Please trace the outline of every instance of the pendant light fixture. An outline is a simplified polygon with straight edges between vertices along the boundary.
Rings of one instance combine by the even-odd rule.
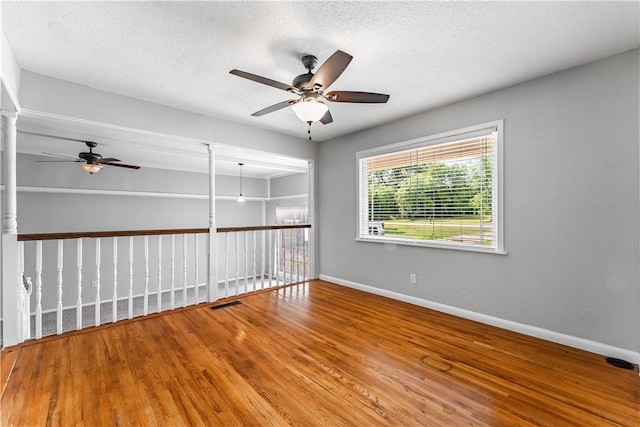
[[[238,164],[240,167],[240,191],[239,195],[237,199],[237,202],[245,202],[245,198],[243,196],[243,181],[242,168],[244,164],[245,163],[238,163]]]

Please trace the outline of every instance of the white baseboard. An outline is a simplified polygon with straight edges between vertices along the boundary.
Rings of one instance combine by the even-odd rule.
[[[326,275],[320,273],[319,278],[325,281],[379,295],[464,318],[542,339],[575,348],[610,357],[622,359],[640,365],[640,353],[630,350],[616,347],[606,344],[556,332],[534,326],[511,321],[435,302],[430,301],[384,289],[374,287]]]

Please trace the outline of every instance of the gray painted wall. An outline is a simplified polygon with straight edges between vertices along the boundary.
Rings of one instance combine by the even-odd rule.
[[[123,230],[138,229],[208,227],[208,201],[204,199],[134,196],[18,192],[19,233]],[[145,168],[136,171],[127,169],[105,168],[98,174],[88,175],[75,164],[47,163],[35,163],[45,157],[19,154],[17,164],[17,186],[52,188],[109,190],[208,195],[208,178],[206,174]],[[217,225],[223,227],[242,225],[262,225],[263,217],[262,201],[248,201],[244,204],[220,199],[216,201]],[[269,180],[244,177],[243,182],[245,196],[267,198]],[[216,196],[237,196],[239,190],[238,177],[218,175],[216,179]]]
[[[270,182],[270,197],[273,198],[266,203],[266,220],[267,224],[276,224],[276,211],[278,207],[305,207],[309,210],[309,196],[303,197],[289,197],[294,196],[308,195],[310,189],[309,176],[307,172],[303,174],[293,174],[271,179]]]
[[[320,273],[330,276],[618,347],[640,352],[639,229],[639,106],[639,58],[636,50],[627,53],[531,81],[321,144],[318,163],[319,183]],[[356,242],[357,176],[355,155],[357,151],[443,132],[497,119],[505,119],[505,196],[504,203],[506,256],[438,249]],[[418,284],[409,285],[409,273],[417,274]]]
[[[280,177],[274,178],[270,180],[270,197],[276,197],[300,194],[307,194],[309,191],[309,182],[308,173],[302,174],[292,174]]]

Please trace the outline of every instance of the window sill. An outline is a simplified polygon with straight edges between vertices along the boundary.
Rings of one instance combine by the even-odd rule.
[[[358,237],[354,240],[358,242],[376,243],[396,245],[419,247],[425,248],[442,249],[467,252],[473,252],[494,255],[508,255],[508,252],[501,250],[491,248],[483,249],[485,248],[463,245],[441,244],[433,242],[419,242],[397,239],[392,238],[376,237],[369,238],[365,237]]]

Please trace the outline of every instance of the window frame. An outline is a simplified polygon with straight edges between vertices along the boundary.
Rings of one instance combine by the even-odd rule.
[[[405,141],[390,144],[356,152],[356,173],[357,177],[356,194],[356,241],[365,242],[402,245],[442,249],[446,249],[506,255],[504,243],[504,162],[503,156],[504,148],[504,119],[492,121]],[[368,178],[362,176],[360,165],[362,159],[455,141],[461,139],[468,138],[489,130],[496,132],[495,173],[495,198],[492,202],[494,213],[496,217],[495,231],[496,235],[495,247],[485,247],[463,243],[429,240],[407,239],[367,234],[363,235],[362,230],[369,228],[368,220],[364,227],[361,223],[363,204],[362,190],[368,186]]]

